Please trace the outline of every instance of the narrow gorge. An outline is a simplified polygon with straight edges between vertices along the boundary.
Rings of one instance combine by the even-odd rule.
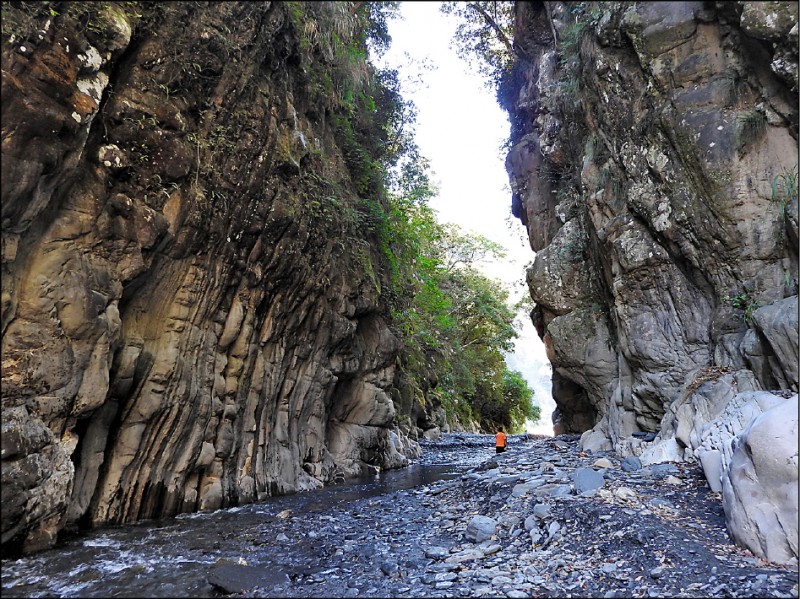
[[[399,278],[383,169],[398,157],[398,88],[368,61],[367,41],[385,34],[367,2],[2,2],[2,545],[5,556],[51,548],[62,534],[85,528],[236,506],[312,489],[355,475],[402,467],[420,454],[419,438],[442,429],[475,430],[475,423],[448,411],[435,391],[443,377],[423,355],[411,370],[399,319],[410,291]],[[646,463],[699,461],[712,489],[723,494],[736,540],[766,559],[785,564],[797,559],[798,222],[798,28],[795,2],[512,2],[511,57],[496,93],[511,122],[508,158],[511,212],[527,227],[534,261],[527,273],[533,320],[553,366],[554,433],[581,433],[581,451],[615,451]],[[760,493],[758,500],[735,508],[749,492]]]

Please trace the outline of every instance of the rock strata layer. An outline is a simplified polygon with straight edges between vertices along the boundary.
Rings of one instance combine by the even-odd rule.
[[[334,125],[341,117],[312,74],[334,69],[316,45],[301,46],[302,28],[288,3],[217,2],[111,3],[3,4],[2,64],[2,550],[30,552],[52,545],[60,531],[87,524],[120,523],[247,503],[273,495],[316,488],[333,479],[403,465],[417,443],[389,435],[396,412],[389,395],[399,343],[386,325],[381,256],[365,227],[354,164]],[[308,3],[320,22],[343,22],[336,3]]]

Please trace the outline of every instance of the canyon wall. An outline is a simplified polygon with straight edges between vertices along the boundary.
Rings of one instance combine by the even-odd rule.
[[[399,343],[385,323],[385,268],[370,229],[369,174],[361,171],[348,119],[330,98],[348,91],[332,76],[334,58],[320,40],[351,17],[349,3],[221,2],[97,3],[4,3],[2,63],[2,544],[4,553],[30,552],[53,545],[59,533],[85,525],[120,523],[229,506],[320,486],[333,479],[404,465],[415,444],[392,433],[395,411],[390,395]],[[302,10],[315,10],[314,18],[303,19]],[[345,28],[335,31],[347,43]]]
[[[798,369],[798,8],[795,2],[517,2],[514,44],[517,57],[498,95],[512,119],[511,148],[506,161],[513,193],[512,212],[526,225],[535,259],[526,276],[535,306],[532,317],[553,365],[554,431],[580,433],[583,450],[616,450],[649,462],[700,459],[713,490],[719,491],[735,473],[728,468],[747,438],[736,439],[753,418],[782,402],[793,402],[793,421],[774,429],[775,443],[760,441],[760,449],[796,446]],[[797,560],[796,534],[778,525],[775,519],[779,549],[755,551],[777,561]],[[779,492],[787,503],[772,512],[797,515],[797,494]],[[797,450],[769,458],[785,462],[797,481]],[[739,527],[754,531],[767,521],[762,517]]]
[[[536,306],[533,317],[554,367],[555,427],[562,432],[582,432],[593,428],[616,443],[636,432],[657,432],[671,405],[707,379],[725,377],[741,389],[797,389],[797,159],[797,5],[792,3],[548,3],[519,3],[516,42],[524,56],[515,65],[511,109],[513,147],[506,158],[513,189],[513,210],[526,226],[536,258],[526,277]]]

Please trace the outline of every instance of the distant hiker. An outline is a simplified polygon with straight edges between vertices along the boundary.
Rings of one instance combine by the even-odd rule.
[[[496,453],[501,453],[506,450],[507,442],[507,437],[501,428],[496,435]]]

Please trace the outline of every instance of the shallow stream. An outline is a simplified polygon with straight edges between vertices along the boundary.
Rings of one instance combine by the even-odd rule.
[[[299,539],[277,544],[259,540],[271,538],[275,525],[289,509],[294,519],[316,519],[321,515],[332,523],[343,514],[369,519],[370,513],[353,514],[353,505],[365,506],[361,500],[426,485],[439,480],[455,478],[472,466],[489,458],[494,453],[492,445],[475,442],[428,449],[422,459],[406,468],[384,472],[371,477],[351,480],[315,491],[273,498],[264,502],[206,513],[187,514],[161,521],[150,521],[119,527],[96,529],[36,555],[2,562],[2,597],[215,597],[220,595],[208,582],[209,569],[221,559],[236,563],[242,560],[276,564],[276,583],[293,567],[307,569],[321,563],[323,572],[324,557],[316,554],[313,529]]]

